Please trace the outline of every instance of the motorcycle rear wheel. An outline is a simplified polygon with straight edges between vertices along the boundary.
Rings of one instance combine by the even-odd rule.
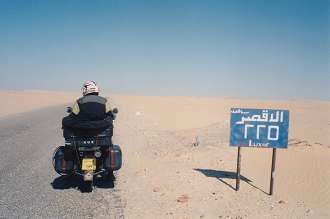
[[[86,181],[85,180],[84,185],[83,191],[86,192],[92,192],[93,188],[93,181]]]

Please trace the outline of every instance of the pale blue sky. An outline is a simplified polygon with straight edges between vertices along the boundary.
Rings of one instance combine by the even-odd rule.
[[[317,99],[330,100],[329,4],[328,0],[285,0],[269,1],[265,0],[237,1],[218,0],[210,1],[185,0],[179,1],[105,1],[88,1],[66,0],[48,1],[0,0],[0,89],[36,89],[59,90],[79,90],[82,82],[89,79],[97,81],[105,91],[116,93],[159,95],[221,96],[279,99]]]

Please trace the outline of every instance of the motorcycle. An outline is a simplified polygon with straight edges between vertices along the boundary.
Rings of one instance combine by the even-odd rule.
[[[112,127],[99,133],[77,133],[77,132],[68,134],[65,138],[65,145],[56,148],[53,155],[53,166],[56,172],[62,176],[81,176],[88,190],[92,191],[94,178],[98,176],[102,177],[106,180],[114,180],[113,170],[114,171],[120,170],[122,163],[122,153],[119,145],[114,145],[111,140],[112,134]],[[113,114],[112,119],[114,120],[118,112],[116,107],[112,112]],[[72,109],[68,107],[66,112],[71,113]]]

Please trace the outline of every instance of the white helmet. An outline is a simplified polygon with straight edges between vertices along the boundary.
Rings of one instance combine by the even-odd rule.
[[[83,95],[84,96],[88,94],[95,93],[99,93],[99,89],[96,83],[97,82],[91,81],[86,81],[83,85],[82,87]]]

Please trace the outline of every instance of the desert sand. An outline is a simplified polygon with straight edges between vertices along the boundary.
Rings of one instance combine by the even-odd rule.
[[[53,106],[61,104],[67,104],[69,105],[73,103],[73,100],[79,98],[79,93],[69,92],[47,91],[32,90],[20,91],[8,91],[0,90],[0,95],[6,100],[1,106],[0,113],[0,117],[26,112],[37,109],[45,107]]]
[[[117,174],[117,187],[125,203],[125,217],[130,218],[330,218],[330,102],[314,101],[266,101],[210,98],[188,97],[125,96],[109,95],[113,104],[119,108],[120,112],[115,123],[115,142],[122,146],[123,154],[123,167]],[[240,191],[234,191],[237,149],[228,145],[229,135],[229,119],[231,107],[242,107],[288,109],[290,112],[289,149],[278,149],[277,156],[274,196],[268,196],[271,159],[271,149],[260,149],[242,148],[242,178]],[[78,95],[70,93],[31,91],[18,92],[0,91],[1,96],[7,96],[4,106],[0,108],[0,117],[44,107],[72,102]]]

